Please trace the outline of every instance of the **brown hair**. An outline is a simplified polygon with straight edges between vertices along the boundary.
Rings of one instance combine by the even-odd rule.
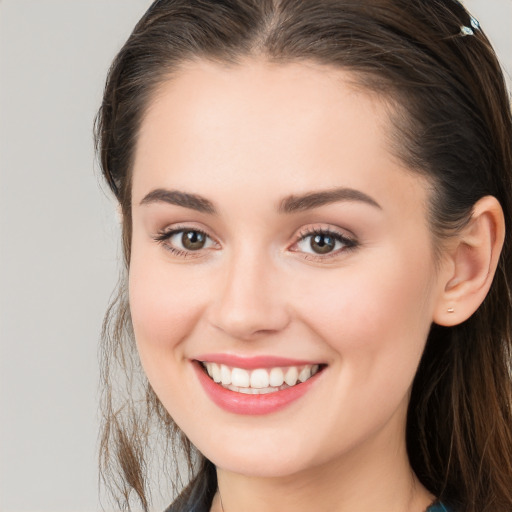
[[[501,203],[507,222],[512,222],[512,127],[510,105],[501,70],[491,46],[481,29],[472,27],[473,35],[462,35],[461,26],[471,27],[471,17],[456,0],[157,0],[147,11],[111,65],[96,126],[97,145],[103,173],[124,212],[123,239],[126,268],[129,268],[131,232],[131,169],[139,126],[156,87],[179,70],[180,63],[199,58],[235,63],[248,56],[261,56],[275,63],[308,60],[353,71],[362,86],[381,95],[395,107],[393,146],[410,170],[428,177],[434,185],[430,211],[432,231],[438,241],[468,221],[474,204],[485,195],[494,195]],[[411,465],[426,488],[456,510],[467,512],[512,511],[512,253],[511,236],[507,236],[493,284],[483,304],[469,320],[452,328],[432,327],[413,386],[407,421],[407,446]],[[196,453],[169,417],[142,374],[135,351],[124,279],[106,317],[102,341],[103,421],[100,459],[103,479],[110,484],[121,508],[129,508],[132,490],[147,511],[149,501],[146,476],[149,446],[160,446],[161,458],[174,463],[177,449],[186,455],[194,480],[206,480],[212,465]],[[124,388],[115,393],[112,386],[121,381]]]

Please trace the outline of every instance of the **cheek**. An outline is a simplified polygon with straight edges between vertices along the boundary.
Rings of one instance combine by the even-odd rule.
[[[136,341],[142,363],[150,380],[155,369],[165,361],[170,363],[177,359],[168,357],[170,349],[179,358],[184,358],[182,342],[192,330],[200,317],[201,304],[199,283],[183,278],[180,272],[171,272],[165,261],[165,257],[156,258],[147,251],[133,249],[129,275],[129,295],[131,316]],[[151,264],[146,263],[151,260]]]
[[[304,299],[300,307],[301,315],[319,337],[327,342],[338,356],[342,378],[350,378],[353,384],[360,384],[363,389],[378,391],[379,387],[392,385],[398,389],[408,387],[414,376],[426,341],[432,320],[432,289],[430,282],[432,271],[429,261],[419,263],[412,253],[390,250],[380,255],[379,261],[361,261],[357,264],[340,270],[340,275],[320,276],[316,279],[305,279],[299,283]]]
[[[179,339],[179,333],[184,329],[187,319],[182,315],[186,301],[176,301],[170,290],[162,280],[147,272],[142,275],[137,268],[132,267],[130,271],[129,286],[130,307],[133,326],[138,344],[143,346],[149,344],[156,346],[161,345],[168,346],[171,341]]]

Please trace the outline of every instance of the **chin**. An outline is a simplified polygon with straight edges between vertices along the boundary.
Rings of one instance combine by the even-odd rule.
[[[332,457],[332,452],[328,451],[325,446],[317,446],[309,434],[298,432],[293,435],[282,429],[263,429],[250,432],[245,431],[239,436],[229,434],[216,436],[214,432],[209,432],[213,435],[208,439],[198,439],[195,445],[204,456],[220,469],[233,473],[251,477],[272,478],[279,478],[286,477],[322,464]],[[309,438],[310,442],[305,444],[304,440]]]
[[[213,454],[213,458],[209,458],[219,469],[249,477],[268,478],[283,478],[289,476],[315,465],[310,463],[301,457],[297,457],[298,454],[292,455],[287,455],[283,453],[277,455],[259,452],[258,454],[245,453],[235,453]]]

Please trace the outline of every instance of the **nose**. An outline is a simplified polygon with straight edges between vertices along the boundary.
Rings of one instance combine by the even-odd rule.
[[[279,270],[266,258],[246,254],[234,257],[219,276],[220,285],[210,308],[210,323],[231,337],[242,340],[256,339],[262,336],[279,332],[287,326],[290,320],[289,312],[283,295],[282,276],[279,275]]]

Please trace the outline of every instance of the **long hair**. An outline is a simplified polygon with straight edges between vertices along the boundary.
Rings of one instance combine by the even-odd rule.
[[[311,61],[351,71],[364,89],[379,95],[391,104],[393,127],[389,142],[392,149],[408,168],[433,182],[429,219],[434,239],[440,241],[468,222],[474,205],[482,196],[493,195],[500,201],[507,222],[512,222],[512,124],[509,98],[499,64],[485,33],[456,0],[157,0],[146,12],[113,62],[108,75],[103,102],[96,121],[96,142],[104,176],[123,210],[124,273],[129,268],[131,236],[131,170],[139,127],[156,87],[177,73],[181,63],[199,58],[235,64],[252,55],[278,63]],[[467,512],[512,511],[512,244],[508,233],[490,292],[481,307],[466,322],[451,328],[432,327],[413,385],[407,420],[407,450],[413,470],[427,489],[455,509]],[[125,281],[122,277],[117,295],[106,316],[102,340],[103,423],[100,454],[101,474],[122,508],[129,510],[132,496],[138,497],[144,511],[149,507],[148,479],[149,448],[157,446],[162,459],[174,461],[179,451],[188,462],[187,477],[197,482],[211,477],[211,464],[196,453],[159,402],[140,369],[133,339]]]

